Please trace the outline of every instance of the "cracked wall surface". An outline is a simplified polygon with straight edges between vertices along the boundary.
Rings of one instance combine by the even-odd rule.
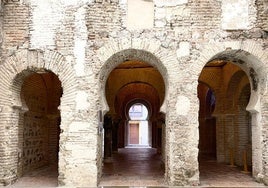
[[[194,185],[199,185],[198,148],[199,137],[198,128],[199,124],[198,119],[199,104],[197,94],[198,81],[203,68],[207,63],[215,60],[230,61],[240,67],[248,78],[251,87],[251,94],[249,103],[246,108],[252,117],[252,129],[254,133],[252,141],[252,162],[254,166],[253,175],[257,180],[268,183],[268,172],[267,163],[268,153],[267,116],[268,112],[267,77],[268,46],[267,37],[267,2],[260,0],[243,0],[241,5],[229,0],[220,1],[210,0],[199,1],[191,0],[158,0],[139,0],[150,7],[150,11],[146,12],[148,20],[144,24],[141,16],[140,20],[129,21],[136,15],[128,7],[128,0],[79,0],[75,1],[67,0],[51,1],[23,0],[2,0],[1,4],[0,17],[0,52],[1,56],[0,69],[0,81],[2,89],[0,96],[0,137],[6,142],[0,143],[0,185],[8,185],[15,181],[19,175],[18,162],[19,150],[21,142],[18,137],[19,127],[23,123],[20,118],[25,109],[20,97],[21,87],[26,77],[32,73],[51,72],[58,76],[63,91],[59,108],[61,117],[59,143],[59,185],[74,186],[97,186],[102,173],[102,136],[99,130],[100,122],[99,114],[104,115],[109,109],[105,95],[105,85],[110,72],[121,63],[128,60],[138,60],[151,65],[159,71],[165,83],[165,97],[160,111],[165,114],[165,134],[164,145],[165,179],[169,186]],[[244,12],[240,18],[240,10]],[[234,7],[243,7],[238,10]],[[232,14],[227,15],[231,10]]]

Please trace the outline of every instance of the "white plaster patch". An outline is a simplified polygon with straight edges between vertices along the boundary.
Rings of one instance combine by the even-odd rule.
[[[127,4],[127,0],[119,0],[119,4],[122,5],[126,5]]]
[[[159,20],[155,21],[155,27],[164,27],[166,24],[165,20]]]
[[[84,91],[78,91],[76,97],[76,110],[84,110],[89,108],[90,106],[90,104],[87,99],[88,99],[88,94]]]
[[[155,8],[155,19],[165,19],[166,15],[166,9],[164,8]]]
[[[64,17],[64,13],[67,6],[81,6],[93,2],[93,0],[82,0],[78,1],[68,0],[56,0],[58,1],[50,0],[28,0],[31,5],[32,19],[31,29],[30,30],[31,36],[30,40],[31,48],[44,49],[55,49],[55,39],[57,30],[60,26],[61,22]],[[76,20],[75,24],[81,24],[76,22],[80,17]]]
[[[248,29],[249,23],[249,5],[248,0],[241,0],[237,1],[231,0],[223,0],[222,3],[222,28],[226,30],[231,30]]]
[[[77,76],[84,76],[85,74],[84,68],[85,60],[85,51],[86,41],[85,41],[79,39],[75,40],[74,53],[74,54],[76,58],[76,65],[74,67]]]
[[[32,49],[33,48],[37,48],[41,49],[48,48],[53,49],[55,46],[55,40],[54,42],[56,28],[59,26],[59,22],[61,18],[61,14],[62,12],[60,8],[60,7],[55,6],[55,4],[48,0],[38,0],[38,2],[34,0],[31,0],[32,8],[32,27],[30,31],[31,32],[31,36],[30,40]]]
[[[187,115],[190,109],[190,101],[187,97],[183,96],[178,96],[177,99],[176,105],[176,109],[177,115],[185,115],[183,116]]]
[[[176,52],[177,53],[177,57],[182,57],[191,55],[190,54],[190,43],[188,42],[180,42],[179,45],[179,47]]]
[[[87,40],[87,29],[85,19],[85,10],[83,7],[79,9],[78,10],[75,14],[75,19],[74,40],[74,54],[76,62],[76,65],[74,66],[76,73],[77,76],[84,76],[85,74],[84,65],[85,67],[85,55],[86,51],[85,51]]]
[[[148,29],[153,28],[154,22],[154,3],[149,1],[139,0],[128,0],[127,20],[127,28],[131,30],[146,29]]]
[[[162,7],[163,6],[173,6],[182,5],[188,3],[188,0],[154,0],[156,6]]]

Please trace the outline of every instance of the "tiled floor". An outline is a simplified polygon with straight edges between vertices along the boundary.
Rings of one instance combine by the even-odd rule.
[[[126,148],[124,149],[120,149],[118,153],[113,156],[113,163],[109,164],[105,164],[103,170],[103,176],[102,180],[100,184],[102,186],[165,186],[164,179],[164,171],[163,166],[160,160],[160,156],[157,154],[155,149],[141,148]],[[264,185],[258,183],[254,181],[250,174],[246,174],[242,173],[238,168],[233,168],[227,165],[223,164],[219,164],[214,160],[204,158],[200,160],[200,174],[201,186],[204,187],[260,187]]]
[[[216,161],[207,159],[208,160],[201,160],[200,163],[200,174],[201,186],[206,187],[259,187],[264,187],[264,185],[259,183],[255,182],[251,175],[252,174],[246,174],[242,172],[240,168],[236,167],[232,167],[228,165],[224,164],[216,163]]]
[[[148,148],[125,148],[123,149],[119,149],[119,151],[113,155],[113,163],[105,163],[103,169],[103,176],[99,186],[160,186],[164,186],[164,170],[162,162],[161,163],[160,155],[157,154],[156,149]]]
[[[103,168],[103,176],[99,186],[108,186],[112,187],[119,186],[124,186],[147,187],[145,186],[161,187],[165,187],[164,178],[164,170],[160,158],[155,149],[149,148],[127,148],[123,149],[120,149],[119,152],[113,155],[113,163],[106,163]],[[233,168],[227,165],[217,163],[213,160],[205,159],[207,160],[201,160],[200,165],[200,171],[201,187],[263,187],[264,185],[255,182],[252,177],[248,174],[241,173],[238,168]],[[57,170],[53,167],[48,167],[43,169],[32,172],[19,179],[17,182],[9,187],[57,187]]]
[[[53,165],[55,166],[51,166],[39,169],[27,174],[20,178],[19,178],[17,182],[12,185],[8,186],[9,187],[16,188],[21,187],[25,188],[32,187],[30,188],[41,187],[57,187],[57,175],[58,177],[57,169],[57,165]]]

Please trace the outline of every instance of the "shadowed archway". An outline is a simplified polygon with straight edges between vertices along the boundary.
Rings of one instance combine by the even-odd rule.
[[[162,122],[159,121],[160,107],[164,100],[165,92],[165,85],[162,77],[158,70],[151,65],[137,60],[128,60],[121,63],[112,71],[107,79],[106,88],[106,98],[110,111],[105,115],[106,119],[110,117],[109,121],[104,122],[104,163],[104,172],[101,184],[102,185],[107,181],[105,178],[108,174],[113,175],[120,173],[123,177],[128,178],[132,176],[136,176],[142,171],[145,177],[153,178],[154,175],[160,176],[163,181],[164,170],[160,156],[162,148]],[[131,130],[129,110],[134,104],[141,104],[148,109],[148,128],[146,133],[141,132],[140,127],[137,125],[135,129]],[[131,131],[133,131],[140,132],[140,134],[148,134],[147,148],[134,148],[129,146],[142,146],[138,143],[143,143],[139,138],[135,144],[131,143]],[[117,163],[118,156],[125,157],[121,158],[122,164],[129,162],[128,168],[122,166]],[[136,158],[129,158],[129,153],[134,152],[135,149],[137,155]],[[112,152],[108,152],[109,148],[113,148],[113,154],[108,156]],[[136,167],[132,169],[132,165],[137,165],[137,169]],[[141,162],[146,165],[142,167]],[[117,169],[117,172],[110,169]],[[161,170],[155,170],[155,168],[159,168]],[[113,140],[110,144],[109,140]]]

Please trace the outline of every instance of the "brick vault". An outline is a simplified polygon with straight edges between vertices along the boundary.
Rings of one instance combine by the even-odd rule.
[[[268,59],[267,46],[267,2],[263,0],[245,0],[237,2],[229,0],[218,1],[210,0],[201,1],[185,0],[127,0],[86,0],[68,1],[2,0],[0,12],[1,55],[0,70],[0,138],[0,185],[8,185],[13,183],[25,174],[34,169],[53,164],[57,170],[57,181],[59,186],[98,186],[103,174],[104,149],[112,156],[111,150],[116,150],[127,146],[127,109],[136,102],[145,105],[149,112],[149,145],[160,153],[164,171],[165,184],[169,186],[180,186],[199,185],[200,179],[199,159],[203,154],[213,158],[220,163],[233,162],[236,166],[243,166],[246,162],[255,180],[268,184],[268,164],[267,89],[267,63]]]

